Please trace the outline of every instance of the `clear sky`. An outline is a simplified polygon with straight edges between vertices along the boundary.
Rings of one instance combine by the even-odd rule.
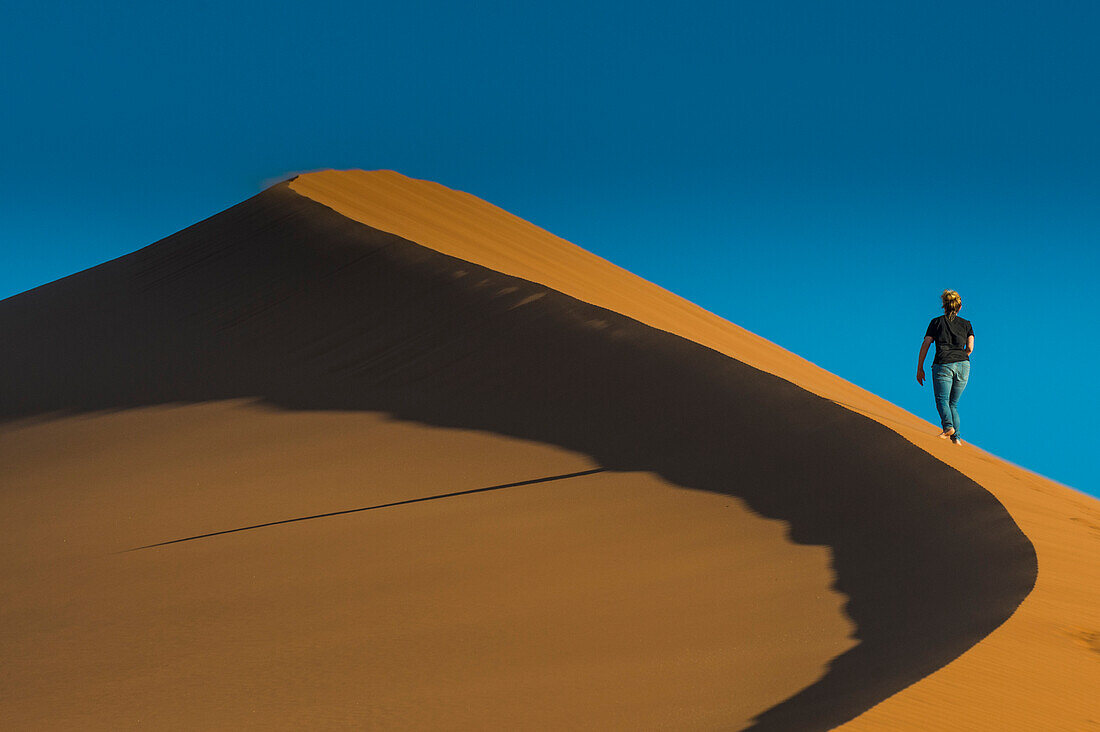
[[[1100,494],[1096,420],[1100,252],[1100,6],[1093,2],[615,2],[332,2],[44,3],[6,0],[0,30],[0,297],[5,297],[139,248],[244,199],[285,173],[318,168],[390,168],[477,194],[709,309],[934,422],[931,388],[915,382],[916,353],[944,287],[960,290],[977,335],[971,380],[961,404],[966,438],[997,455],[1095,495]]]

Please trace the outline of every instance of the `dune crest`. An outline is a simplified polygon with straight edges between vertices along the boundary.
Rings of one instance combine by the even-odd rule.
[[[1080,729],[1100,718],[1095,689],[1100,680],[1095,646],[1087,641],[1100,633],[1100,507],[1095,499],[968,445],[962,451],[936,441],[934,425],[685,300],[482,200],[431,182],[410,179],[392,171],[320,171],[291,180],[291,189],[358,221],[454,256],[546,285],[584,301],[607,308],[714,349],[874,419],[989,490],[1003,504],[1034,545],[1041,569],[1033,592],[1004,626],[945,668],[851,723],[851,728],[978,729],[1000,719],[1006,727]],[[433,211],[427,225],[414,215],[418,205]]]
[[[1071,725],[1091,715],[1090,702],[1048,684],[1054,665],[1082,672],[1071,693],[1087,688],[1096,587],[1083,561],[1096,554],[1087,519],[1096,503],[975,449],[943,446],[931,426],[788,352],[475,197],[391,172],[327,171],[300,176],[133,254],[1,302],[0,447],[6,539],[0,561],[21,593],[3,609],[5,716],[23,723],[106,727],[148,720],[193,725],[546,727],[735,726],[757,730],[828,729],[840,724],[934,728],[1004,715]]]

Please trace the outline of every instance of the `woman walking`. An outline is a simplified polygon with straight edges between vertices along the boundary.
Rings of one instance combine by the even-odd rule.
[[[971,323],[957,315],[962,303],[960,294],[953,290],[944,290],[941,296],[944,315],[933,318],[929,324],[919,354],[917,377],[918,383],[923,386],[925,378],[923,363],[930,344],[935,342],[936,348],[932,369],[932,378],[935,401],[943,429],[939,437],[945,439],[950,438],[954,444],[962,444],[960,433],[960,420],[957,408],[959,399],[967,383],[970,369],[970,355],[974,349],[974,335]]]

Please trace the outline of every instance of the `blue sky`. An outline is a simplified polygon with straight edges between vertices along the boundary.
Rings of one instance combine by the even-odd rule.
[[[256,193],[269,181],[290,172],[325,167],[389,168],[472,192],[634,271],[934,422],[931,390],[914,382],[916,351],[944,287],[958,289],[977,333],[972,378],[962,403],[966,437],[995,454],[1092,494],[1100,495],[1100,471],[1093,443],[1100,390],[1093,373],[1100,300],[1093,287],[1100,265],[1100,7],[1091,2],[710,2],[663,4],[640,2],[165,3],[69,2],[59,6],[7,0],[0,30],[0,161],[0,297],[8,296],[141,247]]]

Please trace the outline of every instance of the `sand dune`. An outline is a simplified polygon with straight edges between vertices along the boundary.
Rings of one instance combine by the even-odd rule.
[[[930,425],[728,322],[472,196],[389,172],[326,172],[298,177],[136,253],[1,302],[0,471],[4,577],[0,718],[28,727],[237,726],[510,727],[826,729],[845,722],[869,728],[1039,728],[1080,729],[1096,712],[1097,526],[1096,502],[972,448],[943,446]]]

